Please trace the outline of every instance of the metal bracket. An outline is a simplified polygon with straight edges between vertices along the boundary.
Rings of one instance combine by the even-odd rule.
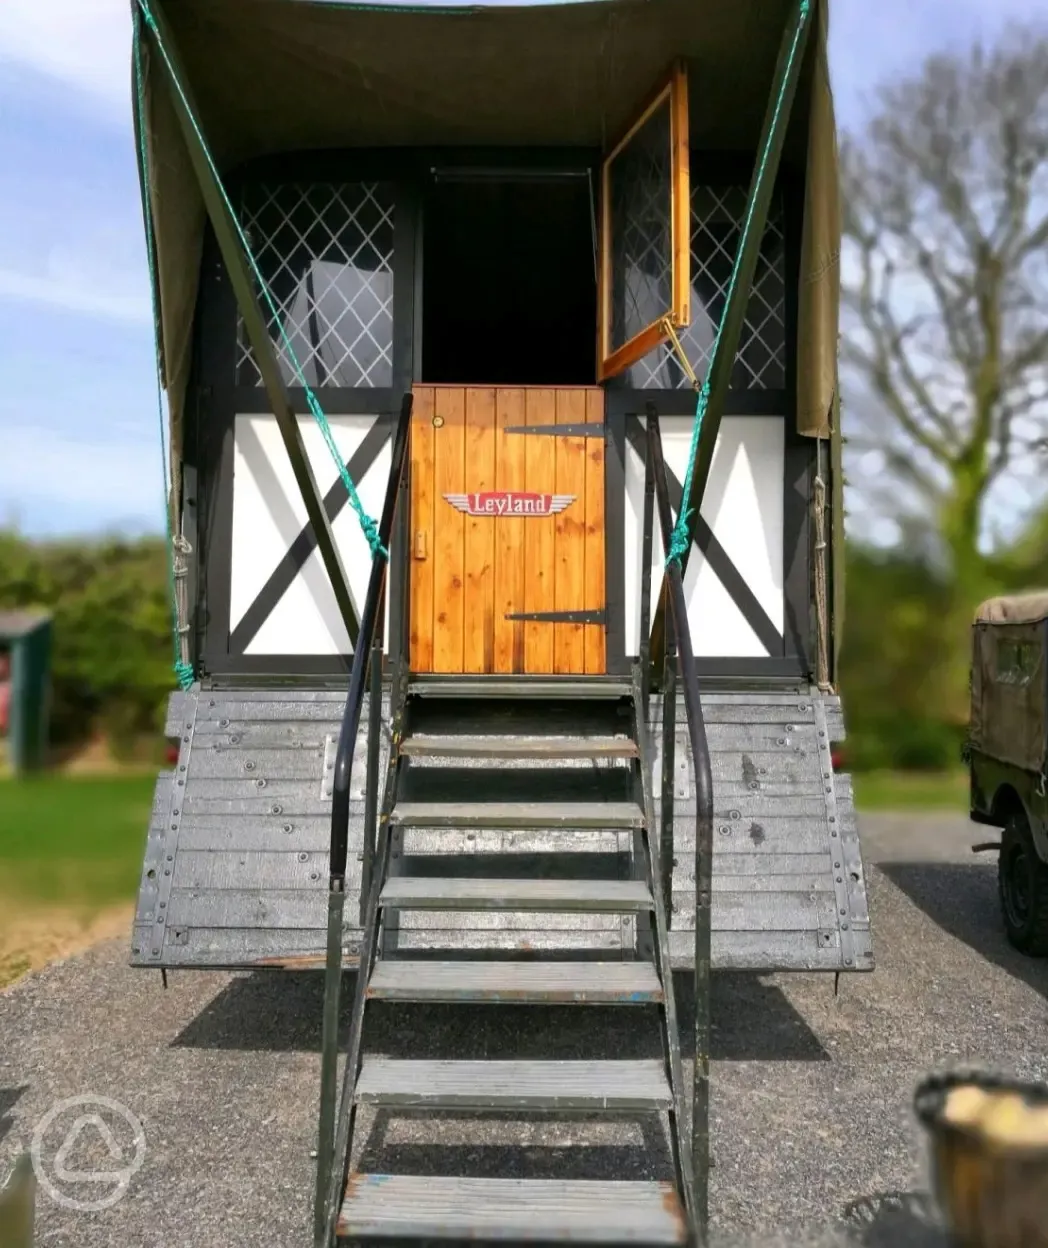
[[[170,787],[170,795],[164,831],[161,860],[158,865],[159,879],[151,932],[145,958],[147,962],[159,963],[163,956],[168,908],[172,889],[174,867],[184,806],[189,767],[199,701],[199,696],[187,696],[181,705],[184,715],[181,728],[178,759]],[[178,943],[187,943],[187,937]]]
[[[323,801],[332,799],[333,795],[335,762],[337,757],[338,741],[338,734],[327,734],[324,739],[323,766],[321,780],[320,799]]]
[[[676,739],[674,775],[674,798],[685,801],[690,800],[692,795],[689,757],[690,741],[686,734],[678,733]],[[661,776],[662,762],[662,752],[660,747],[654,751],[654,775]]]
[[[603,608],[590,610],[507,613],[503,618],[507,620],[516,621],[605,625],[607,620],[606,612]]]
[[[354,751],[350,779],[350,801],[361,801],[365,798],[366,778],[366,750],[360,748],[366,741],[366,730],[362,727],[358,732],[356,747]],[[324,749],[320,791],[320,801],[331,801],[333,797],[334,778],[338,744],[338,734],[327,734],[324,739]],[[388,740],[388,728],[386,734]]]

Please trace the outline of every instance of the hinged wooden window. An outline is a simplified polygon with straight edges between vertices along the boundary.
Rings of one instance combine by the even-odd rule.
[[[598,378],[603,381],[622,372],[669,338],[671,328],[684,328],[690,323],[690,188],[687,79],[684,64],[678,64],[620,141],[607,156],[602,167],[600,297],[598,309]]]

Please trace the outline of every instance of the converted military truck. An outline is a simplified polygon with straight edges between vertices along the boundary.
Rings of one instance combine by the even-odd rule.
[[[280,0],[135,0],[136,119],[169,439],[176,692],[167,716],[174,761],[158,782],[130,948],[138,968],[320,968],[326,980],[316,1194],[316,1244],[343,1239],[693,1243],[707,1224],[710,969],[859,972],[873,968],[869,916],[850,782],[834,765],[844,728],[835,682],[843,584],[841,448],[837,380],[840,226],[835,128],[827,65],[828,0],[622,0],[480,7]],[[361,1171],[358,1111],[363,1108],[664,1116],[672,1155],[663,1177],[518,1173],[499,1159],[443,1176]],[[505,1005],[612,1006],[651,1030],[658,1060],[618,1060],[596,1024],[575,1059],[506,1048],[471,1061],[456,1053],[374,1054],[368,1026],[376,1000],[473,1010]],[[695,975],[693,1110],[687,1104],[672,968]],[[352,1019],[344,1044],[337,1028],[344,967],[356,971]]]
[[[1048,956],[1048,739],[1048,590],[1024,595],[991,598],[978,608],[972,634],[971,699],[970,731],[966,749],[970,774],[970,813],[973,820],[1002,829],[998,866],[999,901],[1007,938],[1018,949],[1030,955]]]

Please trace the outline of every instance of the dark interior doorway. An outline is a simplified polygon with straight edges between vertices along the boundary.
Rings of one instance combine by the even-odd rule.
[[[434,384],[544,385],[593,385],[596,373],[596,286],[591,198],[586,176],[497,180],[489,177],[438,179],[431,185],[423,213],[422,381]]]

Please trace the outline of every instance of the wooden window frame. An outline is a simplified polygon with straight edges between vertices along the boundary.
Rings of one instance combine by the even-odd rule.
[[[685,328],[690,324],[691,250],[690,164],[687,71],[683,62],[676,62],[665,81],[638,117],[604,159],[601,170],[601,213],[598,309],[598,382],[603,382],[619,374],[670,338],[669,327]],[[670,194],[671,306],[665,313],[616,349],[610,350],[611,300],[612,296],[610,171],[612,163],[656,112],[667,104],[670,111]]]

